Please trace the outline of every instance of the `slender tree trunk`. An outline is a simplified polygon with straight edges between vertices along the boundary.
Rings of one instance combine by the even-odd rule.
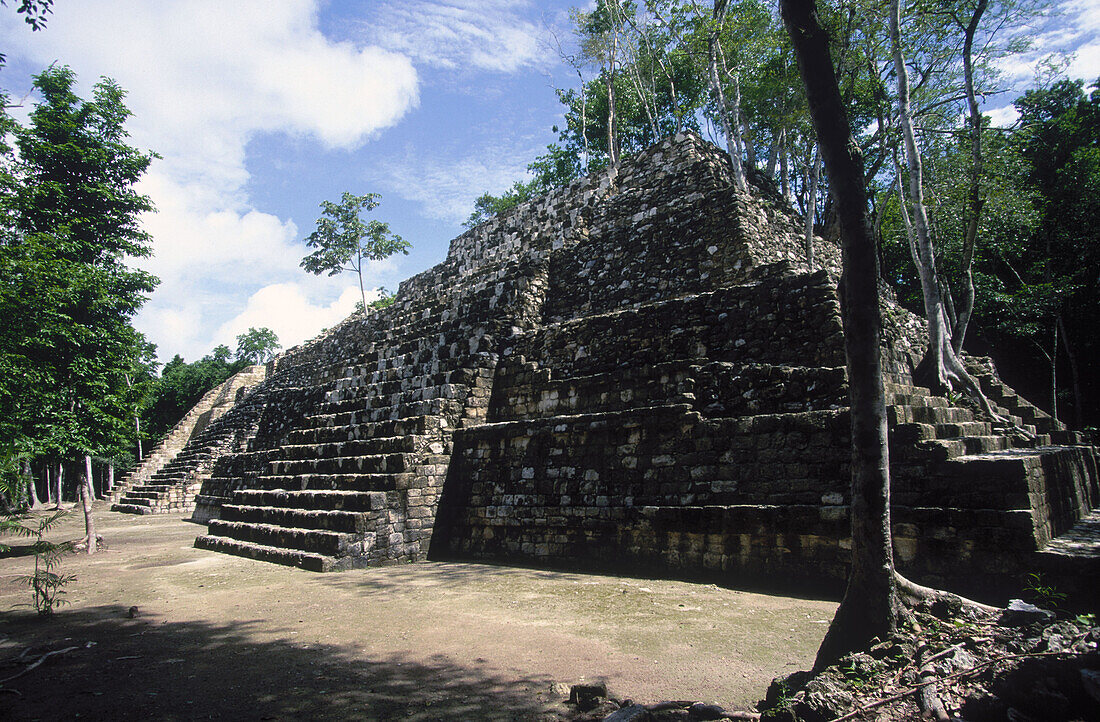
[[[725,14],[725,4],[719,12],[716,4],[715,20],[716,26],[713,38],[713,44],[724,76],[730,79],[732,90],[732,103],[727,107],[724,91],[715,71],[720,102],[722,106],[727,134],[727,149],[733,165],[734,184],[739,190],[746,191],[747,187],[743,165],[743,140],[740,129],[741,107],[741,99],[739,79],[737,73],[731,73],[727,65],[724,52],[719,41],[719,37]]]
[[[106,490],[108,494],[113,491],[115,483],[115,467],[113,461],[108,461],[107,473]]]
[[[91,455],[86,455],[85,460],[85,473],[84,477],[86,482],[89,494],[92,500],[96,500],[97,496],[95,487],[94,466]]]
[[[1050,393],[1051,415],[1055,423],[1059,422],[1057,391],[1057,356],[1059,341],[1059,328],[1057,323],[1052,324],[1052,337],[1050,353],[1048,357],[1050,361]]]
[[[961,352],[974,304],[973,271],[972,267],[979,221],[984,201],[980,192],[980,181],[983,170],[983,161],[981,141],[981,115],[976,96],[973,72],[973,43],[978,26],[989,0],[978,0],[970,21],[964,28],[963,66],[971,136],[971,165],[968,194],[969,217],[965,234],[962,259],[964,278],[961,301],[952,337],[952,346],[956,354]]]
[[[1068,334],[1061,313],[1056,316],[1056,322],[1060,332],[1060,336],[1069,362],[1074,396],[1074,414],[1076,429],[1083,429],[1083,400],[1080,389],[1079,374],[1076,356],[1069,342]]]
[[[745,152],[746,160],[750,167],[757,171],[758,161],[752,131],[746,118],[742,114],[741,119],[742,139]]]
[[[717,104],[719,119],[726,139],[727,153],[731,161],[734,185],[740,191],[746,190],[739,146],[739,134],[731,121],[731,114],[719,74],[718,40],[724,16],[724,8],[716,3],[712,19],[714,26],[709,33],[708,44],[709,65],[708,70],[710,87]]]
[[[780,184],[780,191],[784,201],[790,203],[790,189],[788,168],[787,147],[787,134],[785,128],[781,134],[779,145]]]
[[[914,375],[915,381],[936,391],[951,389],[965,390],[975,398],[989,417],[1003,421],[995,412],[984,393],[962,365],[951,344],[951,335],[941,294],[935,262],[935,256],[923,194],[922,167],[913,127],[909,99],[909,81],[900,38],[900,0],[891,0],[891,7],[889,28],[895,71],[897,77],[899,120],[909,173],[909,200],[912,214],[911,231],[914,235],[919,263],[917,267],[921,283],[929,338],[927,350]],[[903,195],[901,205],[906,203]]]
[[[58,461],[54,480],[55,484],[54,486],[55,506],[54,508],[58,510],[62,508],[63,475],[64,471],[64,461]]]
[[[32,468],[29,460],[24,460],[24,475],[27,481],[29,502],[32,509],[36,509],[40,507],[41,503],[37,493],[36,482],[32,472]]]
[[[140,415],[135,414],[134,418],[137,447],[137,461],[140,463],[143,459],[143,452],[141,434],[141,430]]]
[[[78,484],[86,527],[86,553],[90,555],[96,553],[97,539],[92,511],[92,502],[94,496],[92,474],[92,460],[90,455],[84,454],[84,479]]]
[[[779,130],[773,137],[769,147],[768,158],[765,169],[765,174],[770,180],[774,180],[781,136],[783,131]]]
[[[816,205],[821,165],[820,151],[815,144],[812,162],[812,167],[809,186],[809,195],[807,203],[807,211],[805,219],[805,245],[808,270],[813,270],[815,261],[814,254],[814,222],[816,211]],[[874,236],[872,231],[872,241]]]
[[[896,629],[902,610],[896,586],[892,553],[889,495],[889,465],[885,403],[880,355],[881,324],[878,294],[878,260],[868,215],[863,160],[852,134],[829,52],[826,34],[818,24],[815,0],[780,0],[781,12],[794,48],[837,211],[842,243],[843,273],[841,284],[842,315],[849,380],[852,458],[851,499],[852,564],[847,591],[817,655],[814,669],[821,669],[851,650],[865,648],[873,637],[885,638]]]

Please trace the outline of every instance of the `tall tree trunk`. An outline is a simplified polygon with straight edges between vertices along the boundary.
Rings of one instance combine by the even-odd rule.
[[[952,346],[956,354],[961,353],[974,303],[973,262],[978,226],[984,201],[980,192],[980,181],[983,170],[983,161],[981,141],[981,117],[974,84],[973,63],[973,44],[978,26],[988,4],[988,0],[978,0],[969,22],[964,28],[963,67],[971,136],[971,167],[968,192],[968,221],[964,241],[962,262],[964,277],[960,302],[952,337]]]
[[[790,202],[790,191],[787,150],[788,145],[786,128],[781,133],[779,144],[780,185],[780,192],[785,202]]]
[[[765,168],[765,174],[770,180],[774,180],[780,144],[780,140],[783,131],[781,130],[773,136],[772,141],[769,145],[768,159]]]
[[[143,458],[143,452],[141,434],[141,430],[140,415],[135,414],[134,418],[137,447],[137,461],[141,462]]]
[[[92,474],[92,460],[90,455],[84,454],[84,479],[78,484],[85,521],[86,529],[86,553],[90,555],[96,553],[97,539],[92,511],[92,504],[94,496]]]
[[[725,0],[721,0],[721,11],[716,1],[715,19],[717,26],[715,32],[715,46],[723,75],[730,79],[732,90],[732,103],[726,110],[728,116],[726,120],[727,128],[733,135],[727,134],[727,148],[733,164],[734,180],[735,186],[742,191],[748,190],[742,161],[744,146],[741,130],[741,99],[739,77],[728,68],[724,51],[718,38],[725,15]],[[720,98],[724,104],[724,93],[720,93]],[[721,82],[718,88],[721,92]]]
[[[36,509],[42,505],[37,493],[36,485],[36,481],[33,475],[30,461],[25,459],[24,462],[24,475],[27,481],[29,502],[32,509]]]
[[[109,460],[108,463],[107,471],[106,492],[109,493],[113,491],[115,483],[115,468],[113,460]]]
[[[1050,391],[1051,415],[1055,423],[1059,422],[1057,391],[1057,360],[1059,340],[1059,328],[1057,323],[1052,324],[1052,339],[1050,352],[1048,356],[1050,363]]]
[[[896,629],[902,610],[895,579],[891,539],[887,429],[880,352],[881,323],[878,294],[878,260],[868,214],[862,155],[853,137],[828,48],[827,36],[818,23],[815,0],[781,0],[780,9],[795,51],[819,145],[830,180],[830,190],[836,206],[842,243],[843,275],[840,283],[851,411],[851,502],[852,566],[847,589],[817,656],[814,669],[821,669],[850,651],[866,647],[873,637],[885,638]]]
[[[724,8],[716,4],[713,18],[714,26],[709,35],[708,42],[709,66],[709,81],[717,103],[719,119],[727,141],[727,152],[731,161],[734,185],[738,190],[745,191],[746,187],[739,145],[740,135],[731,121],[731,111],[727,101],[719,74],[718,41],[724,15]]]
[[[1074,415],[1076,429],[1084,429],[1083,418],[1083,398],[1081,394],[1079,379],[1079,374],[1076,356],[1069,342],[1068,334],[1061,313],[1056,315],[1056,322],[1059,329],[1063,347],[1069,362],[1071,375],[1074,399]]]
[[[55,504],[54,508],[58,510],[62,508],[63,475],[64,471],[64,462],[59,460],[57,463],[56,472],[54,479],[54,490]]]
[[[741,119],[742,137],[743,145],[745,152],[746,160],[750,167],[757,171],[758,161],[752,131],[747,120],[742,113]]]
[[[909,99],[909,81],[900,38],[900,0],[892,0],[889,26],[898,91],[899,120],[909,173],[909,201],[911,205],[912,221],[911,231],[914,235],[919,263],[917,267],[921,283],[929,339],[927,350],[914,375],[916,382],[940,392],[950,389],[964,390],[974,397],[990,417],[1000,421],[1005,421],[996,414],[987,398],[963,366],[951,344],[951,336],[936,271],[935,256],[923,194],[922,166],[913,127]],[[901,204],[906,204],[903,196]]]
[[[807,203],[807,211],[805,219],[805,246],[808,269],[812,271],[815,263],[814,254],[814,222],[816,211],[816,205],[821,165],[820,151],[815,143],[809,187],[809,195]],[[872,243],[875,235],[872,230]]]

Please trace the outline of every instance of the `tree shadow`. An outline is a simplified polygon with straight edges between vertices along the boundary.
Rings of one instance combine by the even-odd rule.
[[[551,679],[542,677],[507,679],[486,668],[480,660],[458,660],[442,655],[431,656],[428,663],[413,661],[401,654],[371,657],[354,648],[368,643],[372,630],[365,627],[360,638],[341,644],[296,644],[284,639],[297,633],[291,628],[273,629],[257,620],[225,624],[161,621],[154,618],[129,618],[126,607],[109,605],[62,612],[48,622],[25,613],[0,613],[4,634],[0,639],[0,679],[8,678],[48,651],[74,647],[72,651],[49,658],[39,667],[2,686],[6,719],[187,719],[210,718],[244,719],[487,720],[561,720],[552,709]],[[17,664],[13,659],[30,648]]]
[[[33,543],[21,544],[12,544],[9,542],[4,542],[7,549],[0,548],[0,559],[25,557],[34,555]]]

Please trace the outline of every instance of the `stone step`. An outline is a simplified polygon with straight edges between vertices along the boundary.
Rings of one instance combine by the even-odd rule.
[[[407,371],[423,371],[425,372],[399,376],[393,373],[375,371],[354,375],[349,374],[335,381],[335,388],[326,394],[325,401],[333,401],[361,396],[368,392],[372,395],[385,396],[417,389],[433,388],[450,384],[469,385],[476,379],[476,370],[462,366],[453,370],[435,371],[412,367]]]
[[[464,406],[460,400],[436,398],[401,405],[396,407],[387,407],[330,413],[320,413],[305,417],[298,428],[303,429],[394,421],[420,416],[458,415]]]
[[[111,506],[111,511],[142,515],[153,514],[153,508],[149,506],[125,503],[116,503]]]
[[[951,406],[895,406],[887,406],[887,419],[890,424],[914,423],[935,424],[957,423],[970,422],[974,420],[973,414],[970,410]]]
[[[360,534],[329,531],[319,529],[297,528],[269,524],[219,520],[209,522],[209,534],[267,546],[291,549],[334,557],[366,554],[374,545],[374,535],[371,531]],[[223,513],[227,505],[222,506]]]
[[[686,402],[685,395],[693,386],[692,368],[706,363],[705,359],[694,359],[660,364],[650,367],[552,379],[550,370],[539,368],[535,363],[526,363],[506,374],[507,382],[497,380],[494,395],[494,422],[614,411],[638,407]]]
[[[318,572],[330,571],[336,567],[336,560],[330,556],[297,550],[258,544],[207,534],[198,537],[195,542],[196,548],[225,553],[252,559],[276,563]]]
[[[263,475],[255,480],[256,488],[268,490],[302,491],[309,490],[337,490],[367,492],[382,491],[391,491],[397,489],[408,488],[414,477],[412,473],[394,474],[370,473],[346,473],[339,474]]]
[[[271,476],[291,476],[303,474],[376,474],[397,473],[408,471],[413,464],[412,453],[393,453],[364,456],[353,456],[273,460],[268,462],[268,469]]]
[[[470,391],[467,386],[454,384],[443,384],[445,385],[414,389],[385,395],[366,394],[333,401],[327,401],[317,405],[316,410],[317,415],[337,414],[343,412],[374,411],[383,412],[433,401],[464,400]],[[377,418],[391,418],[390,413],[382,413]]]
[[[293,528],[322,530],[346,533],[361,533],[369,531],[372,525],[368,513],[342,510],[311,510],[284,507],[258,506],[230,503],[221,506],[221,520],[227,522],[243,522]]]
[[[410,435],[426,435],[430,430],[439,428],[439,418],[422,415],[398,419],[372,422],[323,425],[314,424],[307,428],[300,428],[290,431],[286,438],[288,444],[308,444],[338,442],[355,439],[388,438]]]
[[[231,502],[241,505],[275,507],[293,509],[314,510],[351,511],[357,512],[376,511],[388,508],[393,492],[376,491],[372,492],[334,490],[317,491],[313,490],[295,491],[256,489],[235,491]]]
[[[406,453],[415,451],[418,445],[424,443],[423,437],[409,436],[398,436],[307,444],[282,444],[278,450],[278,458],[285,460],[295,459],[299,460],[357,456],[371,456],[381,454]]]

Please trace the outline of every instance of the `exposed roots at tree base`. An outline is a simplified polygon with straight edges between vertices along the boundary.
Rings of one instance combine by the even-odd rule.
[[[901,599],[908,608],[915,608],[923,603],[932,604],[944,604],[955,615],[965,610],[970,612],[991,613],[997,612],[996,608],[961,596],[953,593],[920,585],[895,572],[894,576],[896,588]]]
[[[1003,611],[948,593],[923,587],[898,577],[899,592],[912,616],[911,622],[887,638],[873,640],[865,649],[843,656],[837,663],[816,673],[800,672],[775,680],[759,707],[763,719],[790,722],[813,722],[859,720],[890,722],[915,719],[1024,720],[1055,719],[1100,720],[1100,629],[1093,614],[1057,619],[1053,613],[1036,610],[1020,612]]]
[[[964,393],[976,402],[986,415],[995,423],[1010,426],[1019,434],[1028,439],[1034,439],[1035,435],[1015,423],[1010,419],[998,414],[976,380],[970,375],[949,345],[938,348],[929,348],[913,373],[914,384],[926,387],[938,394],[944,394],[949,391]]]

